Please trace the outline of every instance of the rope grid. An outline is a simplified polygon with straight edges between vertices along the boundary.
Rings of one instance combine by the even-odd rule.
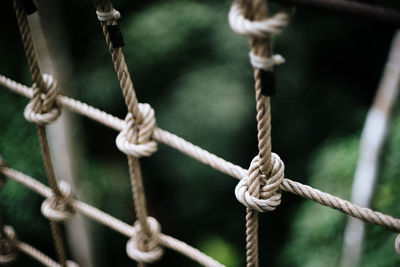
[[[368,208],[361,207],[306,185],[284,178],[284,164],[278,155],[271,152],[271,129],[270,96],[274,94],[273,81],[273,67],[284,62],[283,56],[273,55],[270,42],[272,35],[279,33],[288,25],[291,14],[291,8],[283,7],[274,17],[269,17],[267,2],[262,0],[238,0],[233,3],[229,15],[229,22],[235,32],[250,38],[250,61],[254,70],[259,154],[253,159],[248,170],[227,161],[157,126],[154,111],[149,104],[139,103],[122,51],[123,40],[118,27],[118,21],[121,17],[120,13],[113,8],[109,0],[95,0],[96,13],[104,34],[125,101],[128,113],[124,121],[77,100],[58,94],[56,80],[50,75],[41,73],[28,22],[26,9],[19,0],[13,0],[17,19],[29,66],[34,83],[30,88],[0,75],[0,85],[31,99],[24,112],[25,119],[37,125],[38,134],[44,166],[48,179],[49,187],[28,176],[9,167],[0,159],[0,189],[8,177],[18,182],[46,198],[41,207],[42,214],[49,219],[54,243],[59,264],[34,248],[18,240],[13,229],[0,221],[0,263],[15,260],[17,250],[31,256],[46,266],[58,266],[75,267],[79,265],[67,259],[59,223],[68,220],[77,212],[111,228],[129,238],[126,247],[127,255],[141,266],[159,260],[162,256],[164,247],[174,250],[205,266],[224,266],[188,244],[162,233],[160,224],[156,219],[148,215],[139,159],[144,156],[149,156],[157,151],[157,143],[161,142],[211,167],[240,180],[235,189],[236,198],[246,207],[246,254],[247,266],[258,266],[258,212],[274,211],[281,201],[281,190],[307,198],[369,223],[375,224],[400,233],[400,220]],[[133,199],[133,205],[137,220],[133,225],[127,224],[98,209],[78,200],[67,183],[56,179],[48,146],[45,126],[56,119],[60,114],[62,106],[76,113],[85,116],[120,132],[115,140],[117,148],[127,156]],[[400,255],[400,234],[395,240],[395,249]]]

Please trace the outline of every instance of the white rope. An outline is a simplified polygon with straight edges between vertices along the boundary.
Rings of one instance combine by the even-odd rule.
[[[251,65],[255,68],[266,70],[266,71],[271,70],[271,68],[275,65],[280,65],[284,63],[285,63],[285,59],[280,55],[278,54],[274,55],[270,58],[261,57],[256,55],[252,52],[249,53],[249,54]]]
[[[108,12],[104,12],[96,11],[96,13],[98,20],[103,22],[111,20],[117,20],[121,18],[120,12],[114,9],[113,10]]]
[[[367,222],[385,227],[396,232],[400,232],[400,220],[373,210],[356,205],[304,184],[284,178],[280,186],[281,190],[289,192],[314,201],[321,204],[335,209],[351,216]],[[248,171],[240,166],[236,165],[221,158],[191,143],[180,137],[162,129],[155,127],[153,134],[154,140],[161,142],[217,170],[237,179],[241,179],[246,176]],[[125,121],[79,101],[65,96],[58,95],[57,100],[60,105],[65,107],[76,113],[94,120],[102,124],[118,131],[122,131],[125,125]],[[0,84],[13,91],[26,97],[31,98],[33,94],[33,89],[11,80],[0,74]],[[51,190],[47,187],[36,181],[27,179],[24,184],[38,193],[48,197],[52,195]],[[95,214],[91,214],[93,219]],[[117,231],[119,229],[111,228]],[[78,209],[74,204],[74,208]],[[110,228],[112,226],[107,224]],[[88,217],[88,213],[85,213]]]
[[[373,210],[361,207],[311,187],[285,178],[280,185],[280,189],[314,201],[366,222],[382,226],[394,231],[400,232],[400,220]],[[184,139],[169,132],[156,127],[153,133],[154,140],[161,142],[211,167],[237,179],[241,179],[247,175],[247,170],[223,159],[189,142]],[[125,121],[79,101],[65,96],[57,95],[57,101],[60,106],[67,108],[76,113],[94,120],[102,124],[118,131],[122,131],[125,125]],[[72,204],[75,210],[97,221],[126,236],[131,237],[133,230],[131,226],[89,205],[74,199]],[[161,234],[160,236],[161,244],[179,252],[188,257],[206,266],[220,266],[213,259],[203,254],[199,257],[200,251],[172,237]],[[12,169],[5,168],[4,174],[8,176],[12,175],[14,179],[28,187],[32,190],[46,197],[50,197],[52,193],[50,189],[37,181],[21,173],[16,174]],[[9,79],[0,74],[0,84],[14,92],[29,98],[33,98],[33,89]],[[215,264],[208,264],[213,261]],[[398,249],[400,246],[396,244]]]
[[[398,234],[395,240],[395,248],[396,252],[400,255],[400,234]]]
[[[163,250],[160,244],[160,239],[161,227],[159,223],[155,218],[151,217],[147,217],[147,222],[149,226],[151,232],[151,236],[146,239],[147,251],[142,251],[139,247],[140,242],[142,237],[142,232],[141,225],[138,220],[134,223],[134,232],[131,239],[127,243],[126,247],[126,251],[129,257],[134,260],[138,262],[145,263],[153,263],[159,260],[163,254]]]
[[[71,201],[71,205],[74,209],[76,211],[100,223],[105,225],[114,230],[130,238],[132,238],[135,232],[134,227],[113,217],[110,215],[100,210],[74,198]],[[159,237],[160,245],[167,247],[205,266],[213,267],[215,266],[222,267],[223,265],[195,248],[192,247],[186,243],[164,234],[160,232]],[[44,185],[35,179],[27,175],[7,167],[3,167],[2,173],[8,177],[18,182],[39,194],[47,198],[52,197],[52,192],[50,188]]]
[[[271,36],[279,33],[289,24],[290,16],[290,10],[284,8],[275,15],[264,20],[258,21],[253,21],[248,19],[244,17],[239,6],[237,2],[234,2],[231,7],[229,14],[229,22],[231,27],[233,31],[239,34],[252,38],[259,38],[264,39],[271,38]],[[285,62],[284,58],[280,55],[274,55],[271,57],[261,57],[256,55],[252,52],[250,52],[250,62],[254,68],[262,69],[267,71],[271,70],[274,65],[279,65]]]
[[[277,206],[281,203],[281,197],[280,186],[284,178],[284,165],[280,158],[277,154],[273,153],[271,155],[272,166],[273,166],[269,177],[260,174],[259,163],[259,156],[256,156],[252,161],[250,165],[249,172],[248,176],[241,179],[235,189],[235,195],[239,202],[240,202],[248,208],[259,212],[263,212],[275,210]],[[250,177],[256,177],[260,175],[262,176],[261,184],[259,192],[260,192],[259,197],[254,197],[248,192],[249,188],[249,181]]]
[[[43,215],[50,220],[58,222],[68,221],[74,214],[74,213],[70,206],[71,201],[74,197],[70,184],[65,181],[61,180],[58,182],[59,188],[62,194],[62,199],[58,198],[53,194],[42,203],[41,207],[41,211]]]
[[[261,21],[255,21],[249,20],[244,17],[237,2],[234,2],[230,10],[229,15],[229,22],[232,30],[238,34],[254,38],[270,38],[272,35],[280,33],[288,24],[290,19],[290,11],[286,9],[280,11],[272,17]]]

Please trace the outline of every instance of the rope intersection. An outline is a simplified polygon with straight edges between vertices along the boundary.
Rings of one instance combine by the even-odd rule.
[[[258,266],[258,212],[273,211],[281,202],[282,190],[310,199],[364,221],[382,226],[396,232],[400,232],[400,220],[384,214],[361,207],[308,186],[284,178],[284,164],[278,155],[271,152],[271,124],[269,83],[265,82],[266,73],[271,73],[274,66],[285,62],[281,55],[272,55],[270,40],[273,35],[279,33],[288,25],[291,14],[291,8],[284,7],[274,17],[268,17],[268,9],[265,1],[238,0],[233,4],[229,14],[229,22],[235,32],[250,38],[250,61],[254,70],[259,154],[253,158],[248,171],[204,150],[173,134],[159,128],[156,124],[155,113],[149,104],[139,104],[122,50],[122,36],[117,37],[115,29],[121,16],[112,6],[109,0],[95,0],[96,12],[104,34],[125,101],[127,109],[126,119],[122,120],[79,101],[58,94],[56,79],[50,75],[41,73],[28,22],[27,16],[19,0],[13,0],[19,27],[28,62],[34,83],[31,88],[27,87],[0,75],[0,85],[31,99],[24,112],[25,119],[37,125],[44,166],[50,188],[40,183],[35,179],[10,168],[0,159],[0,189],[8,177],[28,187],[46,198],[41,207],[42,214],[49,219],[55,247],[58,256],[59,264],[31,246],[17,240],[14,230],[9,226],[0,224],[0,263],[13,260],[16,256],[16,250],[26,253],[47,266],[63,266],[74,267],[79,265],[66,259],[66,252],[59,224],[65,221],[78,212],[129,237],[126,247],[127,255],[142,266],[159,260],[163,254],[163,247],[168,247],[206,266],[222,266],[221,264],[194,248],[161,232],[161,225],[156,219],[148,215],[139,158],[150,156],[157,151],[157,142],[162,142],[203,163],[240,180],[235,189],[236,198],[246,207],[246,220],[247,266]],[[120,151],[127,155],[132,190],[134,211],[137,219],[133,225],[129,225],[87,204],[76,199],[70,185],[63,181],[58,181],[55,176],[47,141],[45,125],[57,119],[61,111],[62,106],[119,131],[115,142]],[[400,255],[400,234],[395,240],[395,249]]]

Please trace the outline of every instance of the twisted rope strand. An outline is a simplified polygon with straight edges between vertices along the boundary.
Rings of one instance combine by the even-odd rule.
[[[17,241],[15,245],[18,249],[27,255],[28,255],[39,262],[45,266],[52,267],[61,267],[61,265],[56,262],[52,259],[40,251],[31,246],[26,243],[19,241]]]
[[[19,0],[13,0],[14,7],[22,40],[22,41],[28,62],[28,64],[33,81],[37,84],[39,90],[44,90],[46,87],[44,80],[43,80],[38,61],[36,54],[35,49],[30,30],[27,17],[23,8]],[[41,91],[41,93],[45,93],[45,91]]]
[[[26,114],[34,113],[39,114],[49,112],[53,105],[57,93],[55,87],[49,88],[48,84],[45,82],[41,73],[39,64],[29,26],[27,17],[19,0],[13,0],[14,6],[22,40],[34,84],[35,89],[33,93],[32,108],[31,112],[27,112]],[[42,153],[42,157],[46,172],[49,184],[57,198],[62,201],[62,195],[58,187],[53,168],[47,140],[45,127],[39,123],[37,123],[37,130]],[[63,267],[66,266],[66,251],[60,227],[55,221],[49,221],[55,249],[57,253],[60,262]],[[40,95],[45,94],[46,98],[42,101]],[[59,114],[57,111],[51,119],[52,120]],[[28,104],[27,108],[31,108]]]
[[[300,196],[337,210],[341,212],[369,223],[375,224],[386,228],[395,232],[400,232],[400,220],[370,209],[361,207],[327,193],[321,191],[310,186],[285,178],[280,185],[280,189]],[[233,164],[189,142],[182,138],[160,128],[154,128],[153,138],[157,141],[169,146],[219,171],[239,180],[246,176],[248,171],[240,166]],[[94,120],[117,131],[121,131],[124,128],[125,122],[118,118],[79,101],[63,96],[59,95],[57,99],[60,105],[76,113]],[[5,87],[14,92],[29,98],[33,97],[33,89],[18,83],[0,75],[0,85]],[[36,192],[46,197],[51,196],[51,190],[45,186],[41,186],[35,183],[31,186],[32,180],[24,184]],[[349,207],[343,210],[343,206]]]
[[[261,93],[262,89],[260,71],[258,68],[254,68],[255,89],[256,97],[257,125],[258,135],[257,133],[259,154],[258,152],[258,161],[253,161],[252,163],[258,164],[259,172],[255,173],[250,166],[248,177],[248,186],[247,190],[251,197],[258,199],[260,195],[261,180],[261,176],[269,176],[271,169],[271,127],[270,102],[269,97],[265,96]],[[258,252],[258,211],[248,207],[246,210],[246,257],[247,267],[259,267]],[[268,10],[266,1],[252,1],[242,0],[238,2],[243,14],[244,18],[254,21],[261,21],[268,19]],[[271,58],[271,50],[269,34],[261,37],[250,35],[250,40],[251,54],[261,58]]]
[[[134,227],[113,217],[110,215],[98,209],[76,199],[72,199],[71,204],[75,209],[75,210],[83,215],[96,221],[128,237],[132,237],[134,232]],[[205,266],[223,266],[222,264],[189,245],[170,236],[161,233],[159,237],[161,245],[171,249]],[[14,180],[46,198],[50,197],[52,194],[52,190],[32,177],[8,167],[4,167],[0,171],[9,178]]]
[[[271,157],[271,138],[270,99],[262,94],[260,68],[272,70],[274,63],[283,62],[282,58],[272,57],[270,42],[270,32],[263,31],[253,34],[243,31],[244,35],[249,35],[251,50],[250,56],[254,69],[256,100],[258,139],[259,154],[254,162],[258,166],[259,172],[254,172],[254,166],[250,166],[248,173],[248,194],[257,200],[261,195],[266,198],[272,198],[280,188],[293,193],[304,196],[358,218],[393,229],[398,230],[398,220],[386,215],[368,209],[362,208],[307,186],[283,178],[283,169],[275,172],[280,174],[265,180],[270,175],[275,159]],[[52,90],[41,74],[27,19],[18,0],[13,0],[23,42],[32,76],[35,83],[31,96],[34,100],[32,107],[33,112],[40,114],[50,111],[56,98],[75,111],[91,117],[109,126],[120,128],[126,132],[127,140],[134,144],[141,144],[140,127],[134,127],[127,122],[123,123],[119,119],[77,101],[62,96],[58,97],[56,90]],[[144,118],[140,108],[121,48],[113,48],[107,28],[108,25],[115,25],[120,16],[119,12],[114,10],[109,0],[95,0],[98,15],[112,58],[128,110],[128,114],[132,115],[133,121],[136,125],[141,125]],[[161,243],[163,235],[156,233],[152,230],[154,224],[149,224],[142,179],[138,156],[133,156],[128,154],[128,162],[136,214],[138,218],[139,228],[135,226],[130,231],[130,235],[137,235],[146,234],[138,239],[142,241],[155,233],[160,241],[150,240],[136,244],[139,249],[147,251],[151,242]],[[150,134],[143,142],[157,133],[163,133],[160,139],[164,138],[164,143],[176,148],[196,158],[202,158],[202,162],[231,175],[237,177],[238,173],[243,173],[242,169],[197,147],[178,137],[153,126],[145,130]],[[51,198],[53,194],[61,201],[63,197],[54,174],[45,128],[39,120],[31,120],[37,124],[38,133],[43,159],[51,190],[42,188],[38,186],[36,190],[46,192]],[[258,212],[247,207],[246,212],[246,232],[247,266],[258,266]],[[268,12],[266,2],[262,1],[237,0],[244,10],[244,16],[251,20],[259,21],[268,18]],[[62,266],[67,266],[65,250],[59,226],[55,221],[49,220],[56,250]],[[111,220],[116,223],[112,217],[81,205],[76,201],[70,206],[77,206],[79,210],[95,211],[94,218],[101,217],[104,222]],[[275,16],[285,22],[274,24],[279,19],[269,24],[273,31],[280,31],[286,23],[286,15]],[[13,87],[20,87],[15,83],[5,79],[6,86]],[[25,185],[36,186],[31,180]],[[280,192],[278,199],[274,200],[279,206],[280,200]],[[57,117],[59,113],[53,113],[52,119]],[[248,21],[242,20],[249,26],[253,25]],[[143,261],[139,261],[139,266],[144,266]],[[17,88],[21,92],[28,88]],[[60,266],[53,262],[50,266]],[[51,120],[45,119],[43,125]],[[179,147],[179,141],[184,147]],[[188,148],[194,150],[188,153]],[[191,249],[191,254],[197,251]],[[165,138],[169,135],[169,142]],[[2,172],[6,172],[3,167]]]
[[[133,199],[136,217],[137,217],[141,227],[139,233],[142,237],[135,247],[129,246],[131,250],[138,249],[137,253],[127,253],[132,257],[132,255],[143,255],[141,251],[146,252],[150,250],[149,244],[156,240],[158,234],[151,231],[148,221],[148,214],[146,205],[146,201],[139,161],[139,157],[122,150],[123,152],[127,154],[131,184],[133,195]],[[102,28],[112,59],[122,91],[128,111],[132,118],[134,124],[143,126],[144,122],[144,115],[139,109],[139,104],[123,53],[120,47],[114,49],[107,27],[109,25],[117,25],[117,20],[120,16],[118,12],[118,16],[109,16],[109,21],[102,18],[100,20]],[[138,145],[149,141],[144,139],[141,143],[140,136],[144,133],[141,133],[141,127],[134,127],[128,124],[126,131],[127,142]],[[98,14],[116,13],[110,1],[108,0],[94,0]],[[137,256],[132,258],[138,261],[140,266],[144,266],[144,261],[148,261],[147,258],[141,261]],[[152,262],[157,259],[162,255],[159,253],[153,253]],[[119,143],[117,143],[118,148],[121,150]],[[151,128],[150,135],[153,132]],[[155,247],[153,249],[159,249]]]

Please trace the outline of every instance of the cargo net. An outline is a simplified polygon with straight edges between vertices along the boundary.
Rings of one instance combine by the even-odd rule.
[[[237,1],[233,3],[229,15],[229,22],[235,32],[250,38],[250,60],[254,70],[259,154],[252,160],[248,170],[227,161],[157,126],[154,111],[150,104],[138,102],[122,49],[124,44],[118,22],[121,14],[114,9],[109,0],[95,0],[96,10],[123,94],[128,112],[124,120],[118,118],[77,100],[58,94],[55,77],[41,72],[30,29],[27,16],[37,11],[33,1],[13,0],[16,15],[33,82],[31,87],[25,86],[0,75],[0,84],[14,92],[31,99],[24,112],[25,119],[36,125],[44,166],[48,180],[48,187],[35,179],[8,166],[4,160],[0,159],[0,187],[9,178],[29,188],[45,198],[40,210],[49,221],[55,249],[58,259],[54,260],[19,239],[11,226],[0,223],[0,264],[5,264],[14,260],[18,250],[32,257],[46,266],[78,266],[78,264],[68,259],[60,224],[79,213],[128,237],[126,248],[127,255],[141,266],[158,261],[162,258],[164,248],[169,248],[205,266],[224,266],[195,248],[162,232],[160,223],[148,214],[139,160],[156,152],[158,143],[163,143],[201,162],[238,180],[235,190],[236,199],[246,207],[246,256],[247,266],[258,266],[258,213],[272,211],[280,205],[282,191],[293,193],[344,213],[366,222],[381,226],[398,233],[400,232],[400,220],[365,207],[361,207],[319,190],[284,177],[284,163],[277,154],[271,152],[271,130],[270,97],[274,94],[273,79],[273,67],[284,62],[283,56],[272,54],[270,42],[272,35],[279,33],[289,24],[292,8],[283,7],[273,16],[269,18],[266,1]],[[56,120],[61,112],[62,107],[98,122],[119,132],[115,142],[118,149],[127,156],[136,222],[131,225],[77,199],[68,183],[56,178],[52,164],[46,133],[46,125]],[[400,255],[400,234],[395,240],[395,249]],[[399,68],[394,74],[396,82],[393,86],[398,86]]]

